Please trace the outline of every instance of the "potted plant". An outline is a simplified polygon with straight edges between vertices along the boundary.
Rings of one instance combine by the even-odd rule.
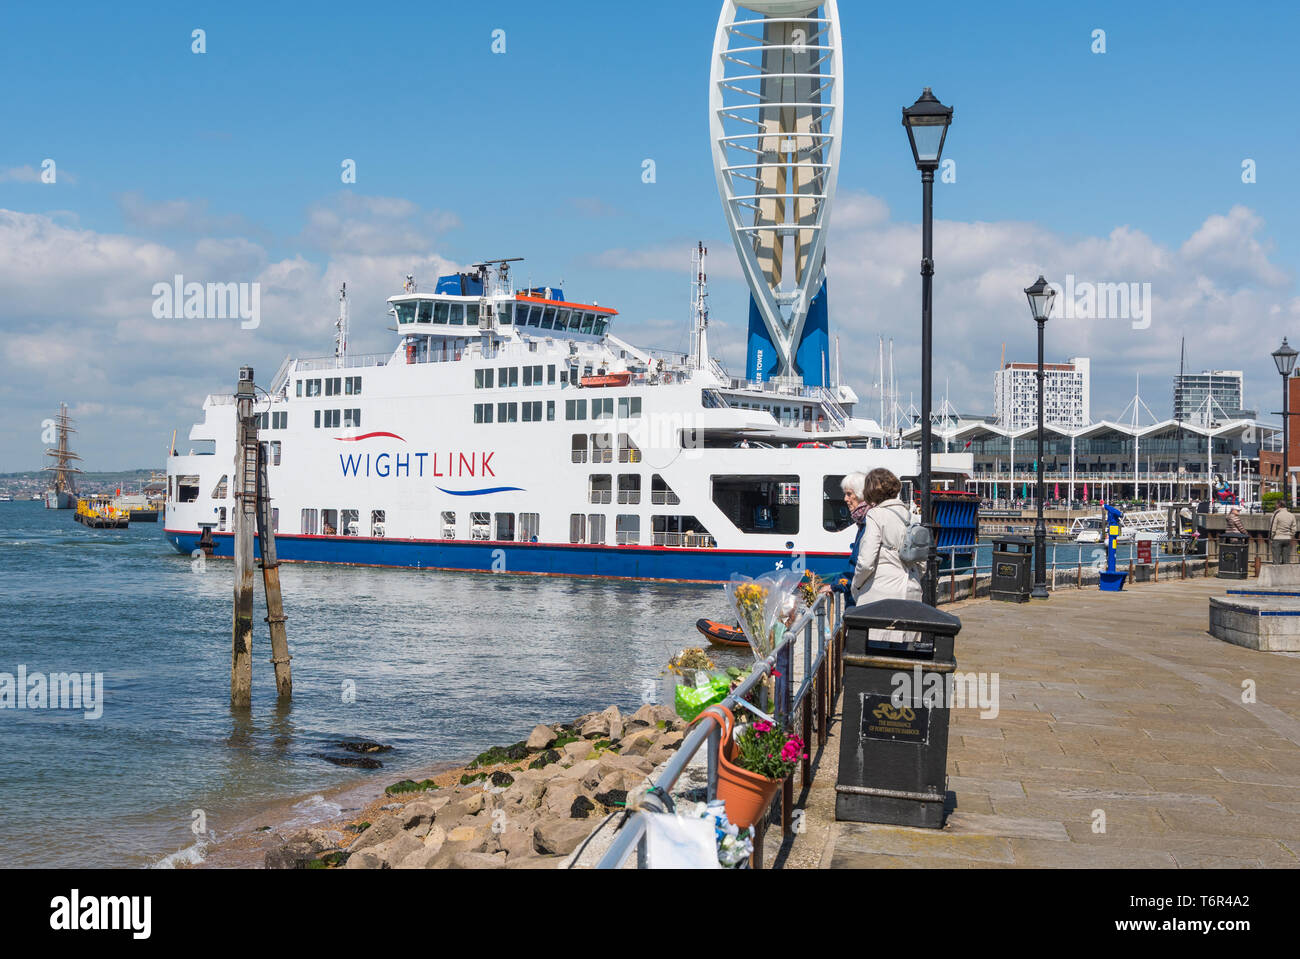
[[[729,821],[741,829],[751,828],[769,807],[777,791],[804,755],[804,744],[801,738],[766,720],[760,720],[748,725],[736,727],[734,715],[725,707],[717,706],[700,715],[719,723],[722,731],[722,748],[719,756],[717,795],[724,803]]]

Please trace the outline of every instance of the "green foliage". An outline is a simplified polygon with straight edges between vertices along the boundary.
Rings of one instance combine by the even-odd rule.
[[[486,780],[489,775],[485,772],[481,772],[473,775],[467,774],[463,774],[460,780],[460,785],[468,785],[476,781]]]
[[[1262,505],[1265,512],[1272,512],[1282,503],[1284,496],[1283,491],[1269,491],[1262,494]]]
[[[770,723],[760,721],[742,728],[736,738],[737,751],[736,764],[748,771],[767,778],[780,780],[790,775],[804,754],[804,743],[798,736]]]
[[[406,779],[393,784],[386,788],[385,793],[388,795],[396,795],[404,793],[439,789],[438,785],[431,779],[426,779],[418,782],[410,779]]]
[[[582,737],[575,733],[565,733],[560,735],[552,746],[553,749],[560,749],[572,742],[579,741]]]

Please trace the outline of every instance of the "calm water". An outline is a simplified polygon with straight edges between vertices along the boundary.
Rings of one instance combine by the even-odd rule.
[[[278,711],[258,577],[254,664],[254,705],[251,715],[235,717],[228,707],[233,565],[213,560],[200,572],[162,540],[161,525],[141,524],[127,530],[89,530],[74,522],[70,511],[47,511],[34,503],[0,503],[0,671],[104,673],[104,708],[98,720],[74,711],[0,709],[0,865],[149,865],[193,845],[191,810],[204,810],[210,833],[221,839],[258,804],[372,776],[387,784],[411,767],[467,758],[493,744],[517,741],[537,722],[565,720],[611,703],[633,710],[670,656],[684,645],[701,645],[694,619],[723,615],[722,589],[340,567],[283,566],[282,573],[295,685],[292,707]],[[341,737],[364,737],[396,747],[372,773],[333,765],[311,756]],[[343,685],[355,683],[355,703],[344,703]],[[743,662],[744,656],[727,654],[719,662]]]

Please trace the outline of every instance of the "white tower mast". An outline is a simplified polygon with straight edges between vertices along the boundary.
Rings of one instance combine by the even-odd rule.
[[[707,342],[708,310],[707,276],[705,272],[705,261],[708,251],[699,241],[693,253],[692,290],[693,324],[692,332],[694,360],[697,369],[705,369],[709,367],[708,346]]]
[[[349,332],[349,317],[346,287],[346,281],[341,286],[339,292],[339,315],[336,321],[335,357],[339,366],[343,365],[347,355]]]

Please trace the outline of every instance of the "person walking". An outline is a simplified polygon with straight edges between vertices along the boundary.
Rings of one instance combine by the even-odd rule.
[[[1279,503],[1270,522],[1269,535],[1273,564],[1289,564],[1292,543],[1296,530],[1296,518],[1287,508],[1285,503]]]
[[[823,587],[822,592],[834,591],[844,594],[851,602],[852,596],[851,585],[856,567],[867,514],[872,505],[864,501],[864,488],[866,477],[861,471],[845,475],[841,483],[844,501],[856,526],[856,532],[849,554],[848,568],[842,573],[831,578],[829,585]]]
[[[867,474],[864,486],[864,498],[875,505],[867,515],[850,590],[856,606],[885,599],[901,599],[920,600],[922,596],[921,585],[916,569],[903,562],[900,552],[911,518],[910,508],[897,497],[902,487],[898,477],[888,469],[878,468]],[[880,631],[883,638],[896,638],[899,634]]]

